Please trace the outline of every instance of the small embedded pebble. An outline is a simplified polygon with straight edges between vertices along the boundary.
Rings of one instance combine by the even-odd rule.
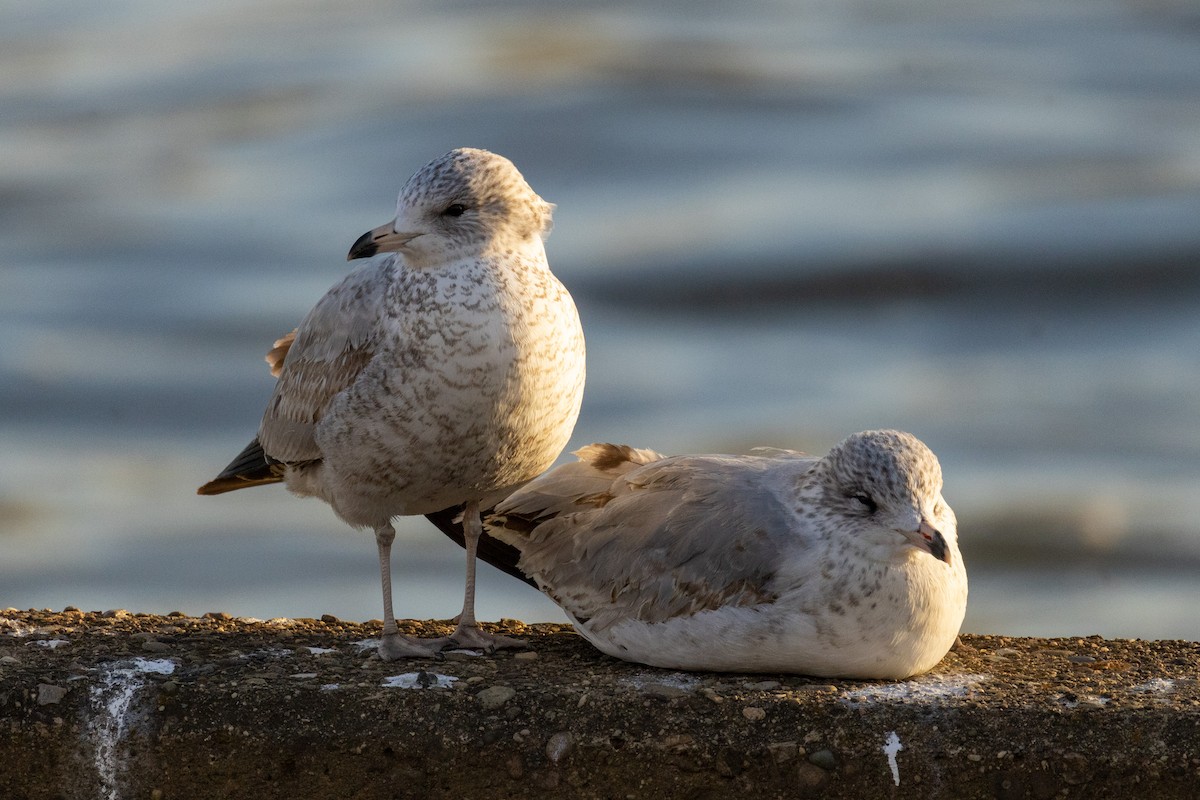
[[[831,771],[837,768],[837,760],[831,750],[823,749],[815,752],[808,756],[808,761],[813,764],[827,771]]]
[[[827,684],[808,684],[795,687],[792,691],[799,693],[801,692],[817,694],[826,693],[831,693],[835,694],[839,692],[839,687]]]
[[[649,683],[641,687],[644,693],[653,696],[670,699],[686,696],[688,692],[680,687],[657,683]]]
[[[829,781],[829,777],[824,769],[813,763],[801,763],[796,770],[796,777],[798,784],[806,789],[818,789],[825,786]]]
[[[776,764],[780,764],[788,763],[799,755],[803,753],[803,749],[798,746],[797,742],[793,741],[784,741],[782,742],[775,742],[767,744],[768,750]]]
[[[155,640],[149,640],[144,642],[143,643],[141,649],[145,651],[159,653],[167,652],[173,649],[168,643]]]
[[[498,685],[489,687],[480,691],[476,696],[485,709],[490,710],[496,709],[502,706],[510,700],[516,695],[516,691],[512,687]]]
[[[1062,756],[1062,780],[1069,785],[1077,785],[1087,782],[1090,772],[1087,758],[1082,754],[1075,752],[1068,752]]]
[[[42,683],[38,687],[37,701],[38,705],[46,705],[59,703],[68,691],[65,687]]]
[[[566,756],[570,753],[574,746],[574,739],[571,733],[567,731],[559,731],[551,736],[547,742],[545,749],[546,755],[552,763],[557,764]]]
[[[742,713],[743,717],[750,721],[759,721],[765,718],[766,712],[764,708],[753,706],[747,706],[742,709]]]
[[[781,684],[779,681],[771,680],[767,680],[759,682],[743,684],[743,688],[748,690],[763,691],[771,691],[781,688]]]
[[[514,660],[530,661],[535,660],[539,657],[537,651],[527,650],[518,652],[513,655]]]

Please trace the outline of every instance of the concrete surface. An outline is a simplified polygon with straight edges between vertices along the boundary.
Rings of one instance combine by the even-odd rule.
[[[1079,638],[1023,639],[967,635],[931,674],[900,682],[828,681],[797,676],[679,673],[624,663],[602,656],[564,626],[503,622],[494,628],[528,638],[529,651],[479,655],[452,652],[440,661],[381,662],[364,642],[377,634],[378,624],[323,620],[258,620],[67,610],[0,612],[0,796],[8,800],[274,798],[992,798],[1192,798],[1200,795],[1200,643]],[[443,622],[406,621],[409,634],[449,633]]]

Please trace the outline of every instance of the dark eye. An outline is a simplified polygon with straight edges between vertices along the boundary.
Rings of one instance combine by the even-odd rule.
[[[455,217],[460,217],[467,210],[465,206],[461,204],[455,203],[446,208],[443,214],[444,216]]]
[[[877,511],[877,503],[868,495],[862,492],[851,495],[851,499],[862,506],[867,512],[872,514]]]

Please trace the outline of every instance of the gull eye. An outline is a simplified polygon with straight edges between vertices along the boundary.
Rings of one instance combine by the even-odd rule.
[[[455,203],[446,208],[442,216],[455,217],[460,217],[467,210],[465,206],[459,203]]]
[[[868,513],[872,514],[877,511],[877,503],[867,494],[859,492],[851,495],[851,499],[856,503],[862,506]]]

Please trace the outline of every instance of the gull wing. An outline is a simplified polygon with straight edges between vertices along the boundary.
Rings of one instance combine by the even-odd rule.
[[[641,465],[622,458],[614,445],[593,445],[580,451],[581,462],[556,468],[499,504],[488,526],[491,533],[523,553],[518,566],[589,630],[597,632],[629,618],[654,623],[725,606],[752,606],[773,600],[772,579],[786,550],[795,547],[799,531],[795,513],[781,498],[816,460],[789,454],[782,456],[684,456],[655,459]]]
[[[525,530],[560,513],[570,513],[578,509],[577,501],[590,502],[607,490],[616,476],[645,463],[662,458],[659,454],[650,451],[610,445],[591,445],[575,452],[581,456],[595,448],[606,448],[597,467],[587,463],[566,464],[540,477],[537,493],[514,493],[509,499],[517,498],[517,505],[508,507],[506,519],[513,525]],[[477,545],[477,558],[536,588],[537,583],[518,566],[521,554],[518,549],[494,537],[499,522],[495,520],[486,525]],[[442,533],[461,546],[466,546],[461,518],[464,507],[456,506],[451,508],[425,515]],[[482,517],[487,520],[495,515],[495,507],[483,510]],[[522,505],[523,497],[529,506]]]
[[[380,344],[384,307],[393,260],[389,258],[370,262],[350,274],[321,298],[294,332],[276,342],[267,359],[278,379],[260,427],[258,438],[267,456],[273,461],[292,463],[319,459],[321,455],[314,438],[316,427],[335,396],[353,383],[375,355]]]

